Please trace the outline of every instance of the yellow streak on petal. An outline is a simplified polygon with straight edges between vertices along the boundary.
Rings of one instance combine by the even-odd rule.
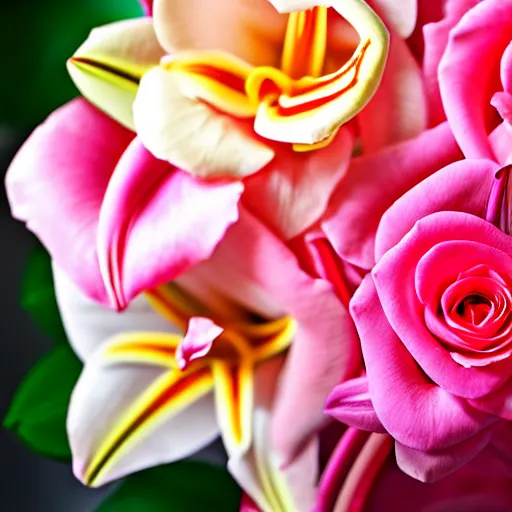
[[[281,68],[287,75],[295,79],[305,76],[318,77],[321,73],[323,68],[326,49],[327,35],[327,7],[319,6],[307,11],[294,12],[290,14],[284,43]]]
[[[237,364],[220,361],[213,361],[212,369],[215,385],[215,398],[218,420],[226,450],[231,454],[236,452],[243,453],[249,448],[252,438],[252,415],[254,396],[253,384],[254,370],[253,362],[246,359]]]
[[[204,366],[201,370],[196,369],[192,372],[183,372],[173,371],[167,372],[160,377],[139,396],[135,400],[104,439],[87,465],[85,473],[85,482],[90,486],[94,487],[101,485],[104,475],[144,437],[167,419],[176,414],[211,391],[213,386],[213,380],[210,369]]]
[[[323,140],[317,143],[313,144],[293,144],[293,150],[296,152],[307,152],[325,148],[331,143],[338,133],[338,129],[329,136]]]
[[[94,29],[69,61],[67,66],[71,77],[82,94],[92,103],[129,129],[134,129],[132,107],[141,77],[153,67],[157,66],[165,53],[158,43],[153,27],[151,19],[140,18],[114,23]]]
[[[254,354],[257,361],[260,362],[278,355],[287,349],[291,345],[297,329],[297,324],[295,320],[287,316],[286,321],[286,325],[279,331],[258,345],[254,350]]]
[[[103,354],[104,358],[117,364],[122,363],[129,363],[153,365],[171,369],[177,369],[174,357],[176,349],[181,341],[183,336],[175,334],[151,332],[132,332],[120,335],[112,339],[108,346]]]

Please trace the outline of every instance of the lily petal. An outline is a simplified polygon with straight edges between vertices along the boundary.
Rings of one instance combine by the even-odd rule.
[[[224,329],[218,326],[208,318],[195,317],[190,320],[186,334],[177,349],[176,356],[178,367],[182,370],[188,366],[193,360],[204,357],[211,349],[216,338],[222,333]]]
[[[137,132],[144,144],[157,158],[167,161],[195,175],[205,177],[242,177],[252,174],[266,166],[274,157],[274,151],[249,134],[249,129],[244,127],[242,122],[221,114],[195,97],[191,97],[180,85],[179,73],[174,73],[159,67],[152,70],[143,77],[134,106],[134,118]]]
[[[306,153],[297,153],[290,148],[282,147],[276,153],[276,157],[264,170],[245,181],[245,192],[242,200],[245,206],[285,240],[292,238],[310,226],[321,217],[336,186],[347,172],[353,145],[352,137],[348,129],[342,128],[331,143],[325,148]]]
[[[145,296],[141,295],[134,300],[124,312],[116,312],[103,306],[87,297],[70,279],[65,272],[54,263],[53,268],[55,291],[60,313],[70,344],[77,355],[84,361],[90,358],[96,350],[105,343],[109,338],[122,333],[138,330],[148,331],[153,330],[160,332],[181,333],[180,329],[172,324],[155,311]]]
[[[136,138],[121,158],[109,183],[101,209],[98,230],[98,255],[102,274],[109,297],[111,307],[122,310],[138,293],[170,281],[199,261],[208,258],[224,235],[225,231],[238,217],[237,205],[243,186],[238,182],[223,183],[199,181],[188,174],[170,167],[168,163],[156,160]],[[163,252],[172,256],[168,258],[161,258]]]
[[[418,4],[419,0],[408,0],[397,2],[394,0],[371,0],[371,4],[375,9],[377,13],[383,17],[385,21],[395,29],[402,39],[406,39],[411,35],[415,28],[418,14]]]
[[[269,79],[276,83],[283,82],[285,86],[283,93],[276,99],[275,95],[270,95],[260,103],[254,126],[256,132],[269,139],[301,145],[312,145],[329,140],[341,125],[347,122],[362,110],[375,93],[380,83],[387,57],[389,42],[389,35],[383,23],[367,4],[361,0],[332,0],[322,4],[334,9],[354,27],[359,34],[361,41],[352,58],[337,72],[318,79],[307,77],[295,83],[287,83],[286,76],[276,72],[269,73],[265,68],[256,69],[249,78],[246,87],[250,97],[257,96],[263,82]],[[270,0],[280,13],[313,8],[317,4],[313,1],[288,1]]]
[[[13,216],[26,223],[28,228],[35,233],[48,250],[55,262],[89,297],[104,303],[108,301],[100,273],[96,249],[96,241],[99,213],[109,180],[118,161],[133,137],[131,133],[82,99],[77,99],[58,109],[39,127],[35,130],[13,160],[6,176],[6,186]]]
[[[311,442],[301,456],[291,465],[284,469],[279,469],[279,455],[271,450],[270,433],[270,424],[272,416],[272,407],[278,379],[282,366],[282,357],[265,363],[257,370],[255,382],[255,403],[252,416],[254,437],[251,449],[243,453],[237,451],[231,455],[228,464],[228,468],[240,485],[252,498],[263,512],[286,512],[290,510],[305,511],[310,510],[313,503],[318,466],[317,454],[318,446],[316,441]]]
[[[140,18],[115,23],[94,29],[89,37],[68,61],[68,72],[82,94],[92,103],[127,128],[134,130],[132,107],[142,75],[153,67],[158,65],[165,52],[157,42],[151,18]]]
[[[100,348],[88,361],[73,393],[68,414],[68,433],[73,455],[73,468],[76,476],[88,485],[96,487],[141,469],[166,463],[188,456],[211,442],[219,434],[215,417],[212,391],[213,381],[211,373],[207,367],[197,368],[192,372],[180,372],[174,364],[174,352],[180,340],[176,335],[152,333],[135,333],[119,336]]]

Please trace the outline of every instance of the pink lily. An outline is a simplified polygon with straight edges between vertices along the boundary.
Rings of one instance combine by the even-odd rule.
[[[263,510],[295,510],[288,500],[303,500],[288,495],[307,491],[310,500],[314,492],[316,451],[314,439],[317,428],[325,421],[322,411],[326,395],[335,382],[353,375],[359,366],[357,343],[351,322],[327,283],[313,279],[299,269],[292,253],[256,219],[243,211],[240,221],[230,229],[212,257],[182,275],[171,288],[164,286],[147,294],[158,310],[172,322],[164,330],[162,320],[147,319],[142,311],[134,316],[144,297],[138,298],[122,315],[116,315],[84,298],[61,272],[56,275],[57,293],[64,322],[77,352],[85,357],[86,367],[70,404],[69,433],[75,456],[75,472],[81,478],[95,486],[143,467],[172,460],[203,445],[216,432],[210,390],[220,393],[217,402],[217,420],[230,456],[230,469]],[[257,366],[254,373],[250,370],[251,352],[242,352],[240,380],[236,382],[222,363],[222,357],[231,353],[227,342],[239,344],[235,331],[253,337],[266,326],[260,323],[245,326],[249,310],[268,320],[291,317],[297,329],[283,371],[277,360]],[[184,414],[209,414],[203,433],[201,416],[193,416],[198,430],[191,430],[189,438],[182,429],[181,410],[172,400],[163,408],[155,407],[140,428],[127,428],[154,395],[156,388],[178,371],[179,367],[185,380],[206,371],[200,381],[189,380],[181,400]],[[291,341],[290,334],[275,339],[275,348],[268,353],[265,344],[251,348],[257,360],[282,353]],[[225,330],[218,329],[210,322],[198,319],[190,324],[186,338],[163,331],[184,331],[191,316],[208,317]],[[102,403],[109,403],[111,413],[105,416],[91,415],[91,411],[102,410]],[[173,354],[177,360],[168,376],[161,373],[173,362]],[[281,462],[293,460],[286,471],[280,471]],[[287,320],[277,332],[289,333]],[[115,441],[123,431],[123,444],[118,446]],[[171,442],[175,431],[182,441]],[[282,509],[272,506],[276,501],[284,504]],[[104,331],[99,333],[91,325],[100,326]],[[274,397],[273,387],[276,382],[279,388]],[[102,393],[95,393],[100,381]],[[303,413],[296,413],[299,402]],[[242,393],[231,393],[238,388]]]

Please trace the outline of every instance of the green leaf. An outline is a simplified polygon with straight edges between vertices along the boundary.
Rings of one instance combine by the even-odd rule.
[[[37,245],[31,252],[28,259],[22,283],[20,299],[22,308],[29,314],[36,325],[47,335],[56,342],[67,343],[67,338],[56,301],[50,256],[41,244],[37,241]]]
[[[195,461],[181,461],[169,465],[157,467],[128,477],[115,492],[100,505],[96,512],[203,512],[207,511],[238,512],[240,505],[241,495],[240,490],[228,472],[222,468]]]
[[[81,0],[77,2],[66,0],[20,0],[1,3],[0,11],[0,45],[6,57],[0,84],[0,95],[2,99],[1,122],[20,127],[28,127],[39,123],[53,110],[78,94],[66,71],[66,61],[87,37],[91,29],[114,21],[140,16],[142,11],[137,0]]]
[[[13,432],[32,450],[48,457],[63,459],[69,459],[71,455],[66,432],[66,415],[71,393],[80,374],[82,365],[68,346],[60,346],[51,352],[37,363],[28,374],[18,388],[4,422],[4,426]]]

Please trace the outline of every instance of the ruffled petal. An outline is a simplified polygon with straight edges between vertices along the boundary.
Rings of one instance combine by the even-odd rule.
[[[364,156],[353,159],[346,177],[340,183],[331,200],[322,224],[322,228],[339,256],[358,267],[369,269],[375,264],[375,234],[381,218],[386,209],[416,184],[438,170],[461,157],[448,125],[446,123],[424,133],[416,139],[387,148],[373,155]]]
[[[198,180],[186,173],[170,167],[168,163],[157,160],[135,139],[119,162],[109,184],[101,210],[98,231],[98,253],[102,274],[109,297],[111,307],[122,309],[140,292],[168,282],[198,262],[208,258],[224,235],[225,231],[238,217],[238,202],[243,186],[238,182],[207,182]],[[162,258],[162,254],[169,254],[169,258]]]
[[[421,370],[405,346],[392,329],[382,309],[371,275],[367,275],[351,302],[351,310],[360,336],[370,387],[372,402],[379,419],[388,432],[399,442],[413,449],[424,451],[444,449],[471,438],[498,420],[470,407],[466,400],[457,397],[435,385]]]
[[[175,335],[154,333],[132,333],[118,336],[100,348],[87,362],[73,393],[68,413],[68,433],[73,455],[73,469],[76,476],[89,486],[99,486],[133,472],[174,461],[190,455],[212,441],[218,434],[212,394],[213,380],[210,370],[206,367],[196,367],[194,371],[180,372],[174,362],[174,352],[181,338]]]
[[[154,330],[159,332],[180,333],[180,329],[156,312],[146,297],[142,295],[133,300],[127,309],[122,312],[115,312],[88,298],[69,278],[65,273],[54,264],[53,269],[55,291],[60,313],[70,344],[77,355],[84,361],[90,358],[94,352],[110,338],[116,335],[137,330],[149,331]]]
[[[107,302],[106,292],[101,278],[96,251],[96,236],[100,209],[111,175],[118,161],[133,137],[131,133],[80,98],[69,103],[55,112],[30,136],[13,161],[6,177],[6,186],[13,216],[27,223],[27,227],[36,234],[48,250],[54,260],[89,297],[102,302]]]
[[[132,108],[140,80],[144,73],[158,64],[165,53],[157,41],[151,18],[139,18],[132,20],[126,20],[94,29],[88,38],[69,60],[67,66],[71,77],[82,94],[92,103],[127,128],[134,130]]]

